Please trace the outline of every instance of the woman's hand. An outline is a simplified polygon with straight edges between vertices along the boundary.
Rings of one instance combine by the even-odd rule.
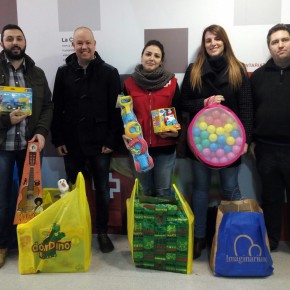
[[[178,131],[176,130],[171,129],[171,130],[167,132],[163,132],[157,133],[157,135],[164,139],[167,138],[174,138],[178,137]]]
[[[132,139],[128,137],[124,134],[123,133],[122,137],[125,145],[128,150],[130,150],[129,144],[132,140]]]
[[[249,144],[245,143],[244,148],[242,154],[242,155],[246,153],[247,153],[248,149],[248,145]]]
[[[214,95],[210,97],[205,99],[204,101],[204,105],[205,107],[213,104],[219,104],[223,101],[225,101],[224,97],[221,95]]]

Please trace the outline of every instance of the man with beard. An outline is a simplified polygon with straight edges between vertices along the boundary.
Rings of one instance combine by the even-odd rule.
[[[19,182],[21,181],[27,146],[28,141],[37,141],[39,145],[39,149],[42,150],[45,144],[45,138],[48,134],[52,118],[53,110],[53,104],[51,100],[51,94],[44,72],[36,66],[34,62],[29,56],[25,54],[26,44],[26,40],[23,31],[19,26],[13,24],[9,24],[3,27],[1,34],[1,46],[3,50],[0,54],[0,86],[28,87],[32,89],[32,116],[22,115],[19,112],[19,108],[10,112],[0,112],[0,170],[1,174],[0,185],[0,268],[4,265],[7,254],[9,237],[11,233],[14,213],[11,213],[9,209],[15,210],[17,200],[13,200],[12,190],[13,174],[15,162],[17,166]]]

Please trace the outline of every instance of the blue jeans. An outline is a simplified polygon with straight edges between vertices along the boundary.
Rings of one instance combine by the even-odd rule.
[[[195,217],[194,232],[194,236],[197,238],[204,238],[206,235],[206,231],[207,213],[209,198],[209,193],[211,182],[211,176],[212,170],[203,164],[195,160],[194,160],[192,164],[193,168],[194,184],[193,188],[192,203],[192,209]],[[220,184],[222,191],[222,198],[225,200],[237,200],[241,199],[241,194],[239,189],[238,180],[238,173],[239,167],[230,167],[228,168],[223,168],[218,170],[219,174]]]
[[[143,189],[144,194],[146,195],[167,196],[171,196],[171,185],[173,172],[175,164],[176,156],[176,150],[173,154],[157,154],[154,156],[152,156],[154,164],[153,169],[142,173],[139,173],[134,170],[135,174],[135,177],[137,177]]]
[[[89,168],[89,172],[93,179],[96,193],[96,227],[97,233],[105,233],[107,232],[109,216],[109,203],[110,199],[109,180],[109,174],[110,166],[111,154],[104,154],[100,153],[93,156],[86,156],[80,153],[80,154],[72,156],[73,155],[66,155],[64,158],[65,168],[68,180],[73,183],[75,183],[77,176],[78,172],[82,172],[85,176],[85,174]]]
[[[26,150],[16,151],[10,151],[0,150],[0,171],[1,175],[0,180],[0,248],[4,248],[8,247],[10,232],[13,228],[13,222],[16,206],[17,196],[14,196],[12,190],[13,178],[13,174],[15,163],[16,163],[18,171],[18,177],[21,181],[26,152]]]

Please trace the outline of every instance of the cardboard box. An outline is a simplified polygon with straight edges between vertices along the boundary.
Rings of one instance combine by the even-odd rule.
[[[177,120],[175,108],[171,107],[172,108],[165,108],[154,110],[151,111],[154,133],[167,132],[171,130],[172,129],[176,130],[180,130],[182,128],[181,127]]]
[[[24,114],[31,115],[32,113],[32,89],[30,88],[16,87],[4,86],[0,86],[0,113],[3,112],[10,112],[17,109],[18,108],[20,108],[20,114]]]

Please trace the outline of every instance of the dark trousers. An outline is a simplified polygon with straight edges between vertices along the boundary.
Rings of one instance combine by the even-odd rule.
[[[0,150],[0,171],[1,175],[0,180],[0,248],[4,248],[8,247],[9,241],[9,237],[16,228],[13,224],[14,217],[17,199],[17,194],[16,197],[13,193],[13,174],[15,163],[17,166],[18,171],[19,183],[21,181],[24,163],[26,154],[26,150],[16,151],[10,151]]]
[[[109,174],[111,154],[102,154],[100,153],[93,156],[86,156],[82,154],[74,155],[68,155],[64,157],[65,168],[68,180],[73,183],[75,183],[77,176],[78,172],[82,172],[84,175],[88,170],[91,175],[93,179],[96,192],[96,227],[97,233],[105,233],[107,232],[109,216],[109,201],[110,197],[109,192]]]
[[[290,232],[290,190],[290,146],[279,146],[257,143],[255,150],[257,169],[261,179],[262,187],[262,208],[263,208],[266,226],[270,243],[273,246],[277,246],[280,240],[283,214],[283,208],[285,201],[285,192],[286,192],[288,215],[288,231]]]

